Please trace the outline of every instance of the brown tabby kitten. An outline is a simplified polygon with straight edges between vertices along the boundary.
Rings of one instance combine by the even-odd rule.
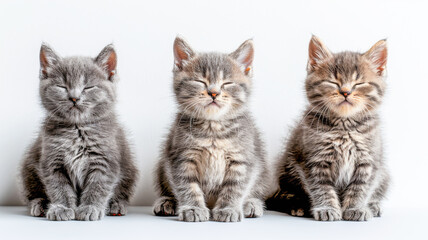
[[[159,215],[178,215],[180,220],[193,222],[206,221],[211,218],[216,221],[227,222],[241,221],[242,217],[258,217],[263,215],[264,199],[268,174],[266,165],[264,148],[257,129],[251,116],[247,104],[251,92],[252,78],[253,45],[251,40],[246,41],[234,52],[230,54],[216,53],[196,53],[182,38],[176,38],[174,45],[175,66],[174,71],[174,91],[178,105],[179,111],[171,128],[168,138],[163,147],[161,158],[156,171],[156,177],[157,187],[161,196],[154,204],[154,214]]]
[[[381,137],[377,110],[382,101],[385,89],[384,77],[387,58],[387,47],[385,39],[377,42],[370,50],[363,54],[352,52],[331,53],[317,37],[313,36],[309,45],[309,60],[307,69],[306,92],[310,104],[300,122],[296,127],[287,143],[286,149],[279,166],[279,182],[280,188],[273,197],[267,200],[268,209],[282,211],[295,216],[313,216],[316,220],[331,221],[343,219],[358,221],[367,220],[374,216],[381,216],[380,203],[383,198],[388,187],[389,177],[384,165]]]

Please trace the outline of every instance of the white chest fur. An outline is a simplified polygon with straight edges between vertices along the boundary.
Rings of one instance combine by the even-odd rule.
[[[222,183],[224,179],[227,169],[230,154],[233,152],[232,148],[232,144],[229,140],[225,139],[208,139],[200,142],[200,146],[203,146],[203,150],[200,161],[199,166],[200,179],[202,180],[202,189],[206,195],[211,193],[209,192],[216,190]]]
[[[341,187],[345,187],[348,185],[352,178],[358,158],[357,146],[359,138],[358,134],[348,133],[335,138],[332,142],[334,149],[336,152],[335,166],[336,176],[336,185]]]
[[[89,156],[87,152],[89,145],[88,140],[81,136],[78,130],[76,130],[76,134],[72,134],[73,137],[69,138],[65,142],[63,146],[64,156],[64,163],[74,187],[82,187],[84,183],[88,164],[89,160]]]

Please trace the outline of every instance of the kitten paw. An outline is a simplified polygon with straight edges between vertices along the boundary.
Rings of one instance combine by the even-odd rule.
[[[342,210],[331,207],[325,207],[321,208],[315,208],[312,210],[315,220],[322,221],[336,221],[341,220],[341,211]]]
[[[366,221],[372,218],[373,216],[373,214],[369,208],[362,208],[360,209],[348,209],[344,210],[343,215],[343,219],[349,221]]]
[[[45,215],[45,204],[46,200],[42,198],[38,198],[31,200],[28,205],[29,206],[30,214],[31,216],[38,217],[44,217]]]
[[[213,219],[214,221],[225,222],[237,222],[241,221],[243,215],[242,211],[238,208],[223,208],[219,209],[213,209]]]
[[[244,216],[247,218],[254,218],[263,216],[264,204],[260,199],[253,198],[248,200],[247,200],[244,205]]]
[[[210,213],[208,208],[204,208],[191,206],[183,206],[185,207],[180,207],[178,216],[179,220],[189,222],[199,222],[208,221],[210,216]]]
[[[127,214],[127,203],[126,201],[114,200],[110,202],[107,212],[109,216],[123,216]]]
[[[75,213],[73,209],[71,208],[66,207],[62,205],[58,205],[54,204],[56,205],[50,205],[46,215],[47,219],[54,221],[66,221],[75,219]]]
[[[170,197],[162,197],[158,199],[157,199],[155,203],[154,202],[154,207],[153,211],[155,215],[160,216],[172,216],[176,215],[176,202],[174,198]]]
[[[79,206],[76,210],[76,218],[77,220],[86,221],[93,221],[100,220],[105,215],[105,211],[104,208],[96,207],[98,206],[89,205],[85,205],[83,206]]]
[[[382,215],[382,211],[379,203],[370,203],[369,206],[370,210],[371,210],[374,217],[380,217]]]
[[[291,211],[291,215],[293,216],[296,216],[301,217],[305,215],[305,213],[304,209],[300,208],[296,209],[292,209]]]

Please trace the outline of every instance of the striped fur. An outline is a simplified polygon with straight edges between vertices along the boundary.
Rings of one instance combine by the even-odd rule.
[[[266,165],[264,148],[257,129],[249,112],[247,104],[251,89],[251,65],[253,54],[253,46],[250,40],[246,42],[232,54],[208,53],[196,53],[182,39],[177,38],[174,45],[175,62],[174,75],[174,90],[180,111],[177,115],[161,153],[161,157],[156,170],[156,183],[161,197],[154,203],[154,214],[159,215],[178,215],[180,220],[193,222],[206,221],[211,218],[216,221],[229,222],[241,221],[242,217],[258,217],[263,215],[263,198],[265,194],[266,186],[263,180],[268,176]],[[216,92],[215,101],[210,93]]]
[[[114,112],[115,98],[115,84],[117,77],[115,77],[116,55],[112,46],[107,46],[95,59],[83,57],[60,58],[49,46],[42,45],[41,51],[40,92],[42,103],[47,113],[37,140],[33,143],[25,157],[21,171],[25,197],[32,216],[45,216],[50,220],[97,220],[103,217],[106,213],[112,215],[126,215],[126,208],[134,188],[137,172],[124,132],[118,123]]]
[[[297,216],[312,216],[317,220],[353,220],[358,221],[367,220],[374,216],[380,216],[380,204],[388,188],[389,176],[386,170],[383,158],[382,143],[379,118],[377,110],[382,101],[385,89],[384,79],[387,51],[386,42],[382,40],[366,53],[345,52],[333,54],[314,36],[310,42],[309,53],[308,74],[306,82],[306,92],[310,105],[306,110],[301,120],[292,133],[278,167],[279,190],[267,202],[268,208],[281,211]]]

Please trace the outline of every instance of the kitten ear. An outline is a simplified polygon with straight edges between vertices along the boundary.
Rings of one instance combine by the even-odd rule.
[[[333,56],[326,46],[325,46],[319,38],[313,35],[310,41],[309,46],[309,54],[308,67],[308,71],[312,71],[316,69],[319,65],[323,63],[327,60],[333,57]]]
[[[233,52],[229,54],[229,56],[235,59],[241,66],[242,71],[246,74],[249,74],[251,71],[252,64],[254,57],[254,48],[253,41],[254,40],[251,39],[247,40],[239,46],[239,48]]]
[[[379,41],[374,45],[365,53],[363,55],[367,58],[378,75],[380,76],[384,75],[384,71],[386,67],[387,59],[387,44],[386,39],[384,39]]]
[[[41,78],[45,78],[47,77],[48,69],[59,62],[60,58],[51,47],[49,47],[46,43],[42,43],[40,51],[40,74]]]
[[[185,40],[178,36],[177,36],[174,42],[173,48],[174,56],[174,62],[176,67],[181,70],[186,63],[192,58],[195,56],[195,53],[190,46]]]
[[[95,59],[95,62],[105,70],[108,75],[108,79],[111,81],[116,72],[117,60],[117,55],[114,49],[114,48],[113,44],[109,44],[103,49]]]

